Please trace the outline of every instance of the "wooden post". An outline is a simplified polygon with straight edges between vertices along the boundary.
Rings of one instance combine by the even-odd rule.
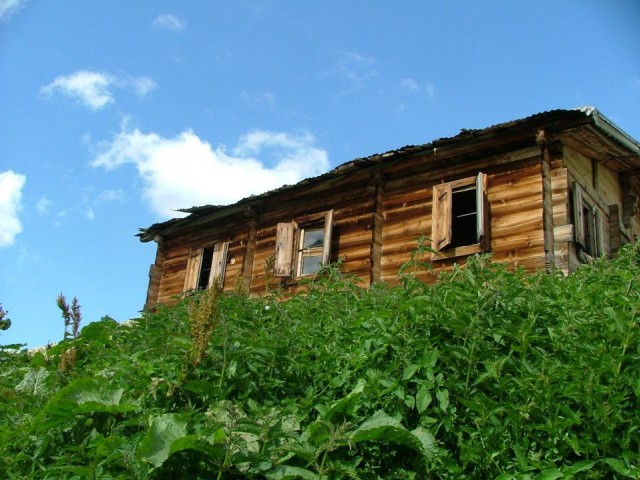
[[[384,182],[383,175],[378,171],[374,177],[375,186],[374,191],[373,218],[370,257],[370,285],[379,281],[381,277],[382,239],[384,216]]]
[[[163,265],[165,253],[165,245],[163,237],[157,235],[154,239],[157,244],[157,250],[154,264],[150,265],[149,276],[149,280],[146,299],[143,309],[153,312],[158,302]]]
[[[251,282],[253,269],[254,257],[257,239],[257,215],[255,209],[251,207],[248,207],[245,212],[248,219],[248,224],[249,228],[248,233],[248,238],[242,265],[241,276],[241,280],[244,291],[250,292]]]
[[[536,135],[536,143],[540,146],[541,154],[541,170],[542,184],[543,206],[543,227],[545,258],[545,271],[550,272],[556,268],[553,210],[553,204],[551,178],[551,156],[547,138],[544,130],[539,130]]]

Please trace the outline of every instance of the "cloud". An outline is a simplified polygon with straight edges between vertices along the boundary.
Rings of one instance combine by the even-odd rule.
[[[115,202],[122,203],[126,202],[126,196],[123,190],[120,189],[116,190],[104,190],[98,194],[94,202],[96,204]]]
[[[52,201],[48,199],[49,198],[45,195],[40,198],[36,204],[36,210],[41,214],[48,214],[50,211],[52,204],[53,206]]]
[[[412,78],[404,78],[400,83],[400,87],[407,90],[411,92],[418,93],[426,94],[429,99],[435,98],[435,87],[431,84],[421,84]]]
[[[0,172],[0,225],[3,225],[0,229],[0,248],[11,246],[14,242],[16,237],[22,230],[22,226],[18,214],[21,208],[22,189],[26,181],[26,176],[10,171]]]
[[[161,30],[166,30],[177,33],[182,31],[186,25],[186,21],[174,15],[168,14],[163,14],[155,18],[153,22],[153,26]]]
[[[144,133],[136,129],[132,131],[124,128],[103,150],[92,162],[92,166],[112,170],[126,164],[134,164],[144,185],[143,197],[155,213],[164,218],[176,217],[175,209],[208,204],[229,204],[251,195],[261,193],[288,184],[293,184],[304,178],[318,175],[328,170],[329,164],[326,151],[315,146],[315,139],[310,133],[296,134],[281,132],[253,131],[241,137],[230,155],[223,146],[214,148],[190,130],[185,131],[173,138],[166,138],[154,133]]]
[[[56,90],[67,96],[76,98],[87,107],[93,110],[101,109],[114,101],[110,88],[114,81],[113,77],[109,75],[101,73],[88,71],[78,71],[70,75],[58,77],[52,82],[40,90],[44,93],[51,96]]]
[[[270,92],[262,92],[254,94],[250,94],[245,91],[240,93],[240,97],[245,104],[249,106],[264,106],[271,107],[276,104],[276,98],[274,94]]]
[[[401,81],[400,85],[404,88],[410,91],[416,92],[420,90],[420,86],[419,86],[418,82],[411,78],[406,78]]]
[[[66,76],[60,76],[56,78],[49,84],[41,88],[41,92],[49,96],[57,92],[69,97],[76,98],[82,104],[91,110],[96,111],[114,103],[113,87],[131,89],[140,96],[144,96],[157,87],[154,81],[146,77],[135,77],[127,79],[121,79],[106,73],[81,70]]]
[[[0,20],[8,20],[12,16],[25,5],[27,0],[0,0]]]
[[[145,77],[137,77],[129,80],[129,83],[133,88],[136,94],[142,97],[145,96],[156,88],[157,88],[156,82],[149,78]]]
[[[362,86],[363,82],[367,79],[378,75],[377,68],[380,64],[374,57],[367,57],[355,52],[344,52],[337,63],[337,68],[340,73],[351,81],[358,88]]]

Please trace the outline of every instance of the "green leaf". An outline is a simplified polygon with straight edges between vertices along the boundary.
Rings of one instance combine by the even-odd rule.
[[[45,381],[49,375],[49,371],[42,367],[37,369],[29,369],[22,380],[15,388],[16,391],[20,393],[24,393],[36,396],[41,396],[46,394],[47,392]]]
[[[404,381],[408,380],[413,377],[413,376],[418,369],[419,371],[420,365],[414,364],[409,364],[404,370],[402,380]]]
[[[193,448],[197,442],[197,437],[193,435],[187,435],[187,429],[186,422],[182,420],[180,414],[169,413],[153,418],[149,429],[142,441],[139,448],[139,452],[142,459],[150,463],[156,468],[162,465],[172,454],[182,450]]]
[[[328,410],[322,412],[322,416],[327,419],[335,418],[336,415],[340,413],[349,416],[354,416],[359,406],[359,402],[366,383],[363,379],[359,379],[357,384],[351,392],[341,399],[333,404]]]
[[[44,431],[62,423],[75,415],[97,412],[110,413],[123,413],[135,411],[139,408],[137,404],[123,402],[122,397],[124,389],[109,384],[107,379],[99,377],[78,379],[58,391],[47,403],[34,422],[38,431]]]
[[[603,461],[610,466],[615,472],[628,478],[632,478],[637,479],[639,473],[637,469],[630,469],[622,460],[615,458],[607,458]]]
[[[432,401],[432,397],[429,391],[426,387],[422,386],[418,391],[416,397],[416,407],[421,415],[428,407]]]
[[[318,474],[308,470],[300,467],[284,465],[279,465],[273,473],[267,474],[266,477],[273,480],[286,480],[293,479],[316,480],[320,478]]]
[[[496,477],[494,480],[515,480],[516,477],[511,473],[507,472],[505,472]]]
[[[447,410],[449,403],[449,394],[448,390],[444,389],[445,390],[438,390],[436,393],[436,397],[438,401],[440,409],[444,412]]]
[[[595,461],[584,460],[578,462],[572,466],[564,469],[564,473],[568,475],[573,475],[580,472],[591,469],[596,463]]]
[[[350,434],[350,439],[353,444],[365,441],[388,443],[392,443],[406,446],[414,450],[427,457],[432,455],[431,449],[426,446],[431,443],[432,438],[427,438],[426,432],[422,429],[412,432],[403,427],[398,420],[388,415],[385,411],[380,410],[375,413],[366,421]]]
[[[564,476],[562,472],[559,470],[555,468],[551,469],[548,469],[543,471],[537,475],[535,476],[533,480],[555,480]]]

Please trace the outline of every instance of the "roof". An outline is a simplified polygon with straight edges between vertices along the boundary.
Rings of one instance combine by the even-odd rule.
[[[260,203],[277,193],[300,188],[345,175],[354,170],[364,168],[424,151],[432,151],[476,139],[482,136],[490,136],[522,126],[545,127],[549,124],[554,125],[559,129],[572,128],[587,124],[594,125],[598,130],[636,156],[640,157],[640,143],[618,127],[594,107],[587,106],[568,110],[558,109],[535,114],[524,118],[497,124],[481,129],[462,129],[458,135],[451,137],[443,137],[421,145],[410,145],[382,153],[354,159],[344,163],[321,175],[305,179],[293,185],[286,185],[264,193],[247,197],[229,205],[208,205],[179,209],[177,211],[190,214],[186,217],[178,218],[154,224],[147,228],[141,228],[137,235],[143,243],[154,240],[157,235],[162,235],[179,227],[186,226],[204,215],[211,216],[231,214]]]

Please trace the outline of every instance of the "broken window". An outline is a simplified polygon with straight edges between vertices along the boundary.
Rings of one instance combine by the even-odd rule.
[[[312,275],[329,263],[333,220],[333,210],[330,211],[297,219],[291,222],[279,223],[277,226],[274,276],[299,276]]]
[[[486,191],[486,174],[480,173],[476,176],[452,182],[434,185],[433,192],[432,229],[432,246],[435,251],[440,252],[450,251],[453,255],[473,253],[488,249],[490,224],[489,219],[489,206]],[[462,247],[478,247],[469,249],[456,250]]]
[[[208,289],[215,285],[219,288],[223,288],[227,256],[228,246],[228,242],[218,242],[213,245],[202,248],[192,250],[188,261],[184,287],[183,291],[200,290]]]

